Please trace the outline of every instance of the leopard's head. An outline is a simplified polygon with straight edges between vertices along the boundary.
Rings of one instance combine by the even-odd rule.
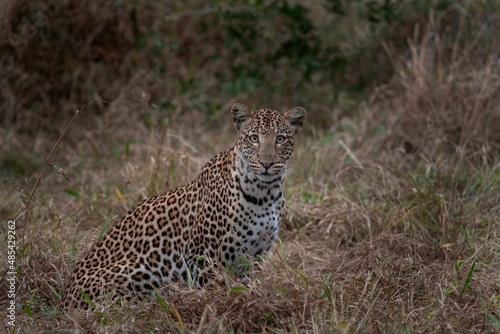
[[[255,178],[263,182],[272,182],[283,175],[286,169],[286,164],[293,151],[295,136],[300,129],[306,117],[306,111],[300,107],[294,108],[282,114],[276,111],[269,109],[263,109],[253,112],[246,106],[239,103],[232,105],[231,112],[233,118],[235,127],[238,133],[238,139],[236,148],[247,174],[251,179]]]

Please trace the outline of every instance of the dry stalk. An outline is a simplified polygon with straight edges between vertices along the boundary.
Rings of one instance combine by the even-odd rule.
[[[81,115],[81,112],[85,110],[88,105],[84,104],[83,107],[77,110],[66,126],[55,144],[50,152],[46,157],[43,165],[36,179],[36,181],[32,189],[26,205],[24,221],[25,226],[28,220],[29,212],[31,203],[36,191],[41,183],[41,181],[45,174],[50,164],[49,163],[52,156],[58,147],[64,137],[68,132],[71,128],[76,120],[77,117]]]

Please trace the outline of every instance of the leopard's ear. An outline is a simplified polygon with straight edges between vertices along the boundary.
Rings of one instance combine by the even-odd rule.
[[[286,123],[294,134],[296,134],[300,129],[306,117],[306,110],[301,107],[297,107],[290,110],[285,113],[284,114],[285,123]]]
[[[239,132],[244,126],[247,122],[249,122],[252,117],[252,113],[250,109],[245,105],[240,103],[235,103],[231,108],[231,112],[236,130]]]

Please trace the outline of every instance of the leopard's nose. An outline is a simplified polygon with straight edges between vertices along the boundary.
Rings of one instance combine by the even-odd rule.
[[[270,168],[271,167],[273,163],[271,162],[264,162],[259,160],[259,162],[266,170]]]

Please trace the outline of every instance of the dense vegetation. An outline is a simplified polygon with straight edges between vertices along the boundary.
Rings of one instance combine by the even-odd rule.
[[[1,293],[0,323],[11,333],[51,332],[64,329],[76,332],[316,332],[405,332],[500,332],[500,82],[500,5],[495,1],[406,1],[278,0],[214,1],[58,0],[46,1],[4,0],[0,5],[0,197],[1,267],[0,291],[8,292],[8,220],[16,220],[16,328],[8,326],[9,293]],[[235,137],[228,110],[234,102],[281,110],[300,105],[309,112],[305,127],[298,137],[292,172],[287,177],[287,212],[278,246],[245,286],[226,275],[214,290],[194,290],[184,287],[168,287],[156,301],[137,306],[113,306],[89,312],[60,312],[55,309],[65,282],[76,261],[104,231],[139,200],[189,182],[212,155],[230,146]]]

